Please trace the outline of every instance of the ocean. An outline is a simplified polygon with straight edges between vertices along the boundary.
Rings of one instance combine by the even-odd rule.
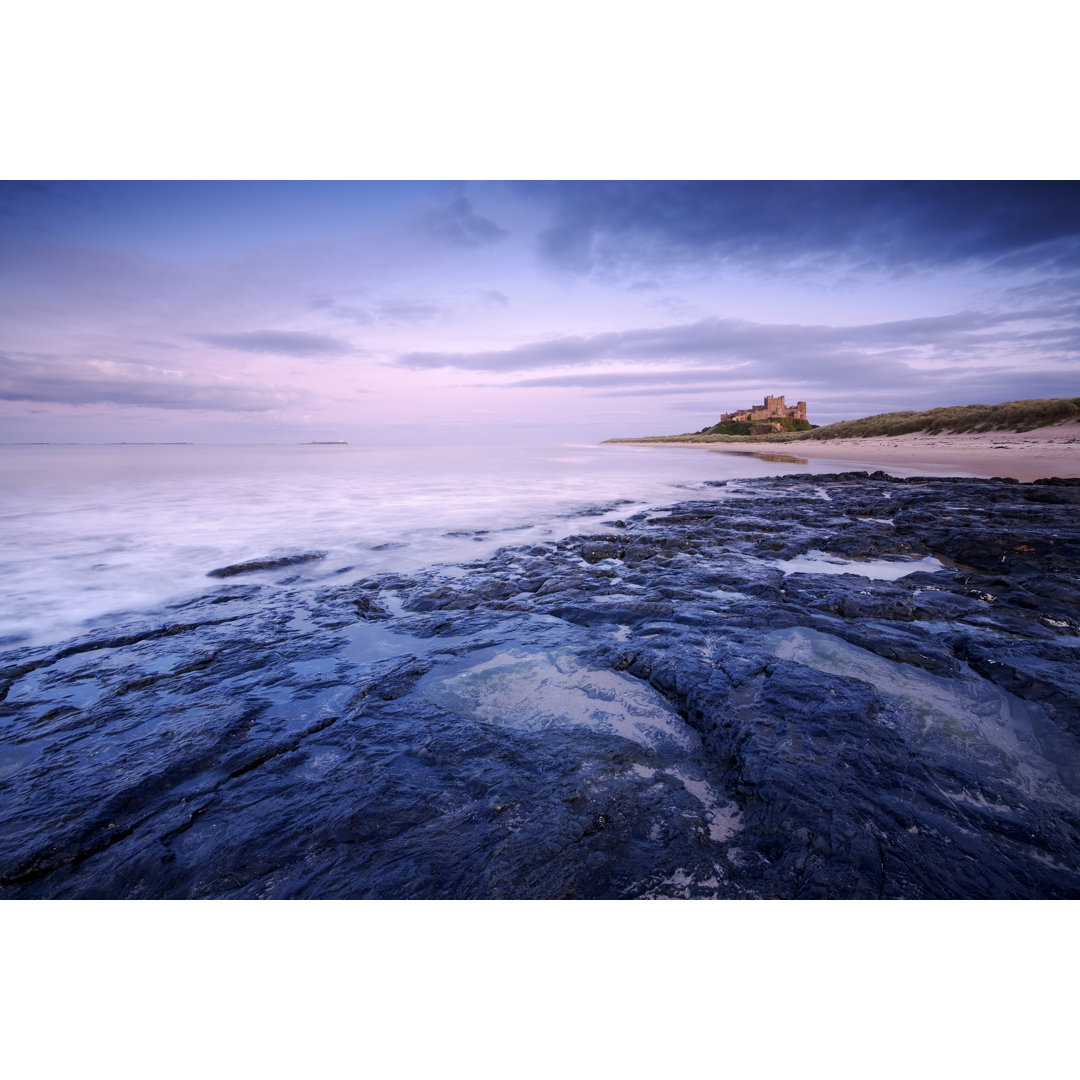
[[[298,567],[289,584],[345,582],[383,571],[411,571],[427,565],[473,561],[504,547],[602,530],[604,521],[709,490],[709,481],[790,473],[842,471],[860,467],[850,462],[805,462],[784,453],[762,457],[675,447],[612,445],[492,446],[376,445],[47,445],[0,446],[0,647],[48,644],[104,626],[115,626],[226,585],[206,575],[215,568],[252,559],[318,551],[327,557]],[[275,585],[282,572],[233,578]]]

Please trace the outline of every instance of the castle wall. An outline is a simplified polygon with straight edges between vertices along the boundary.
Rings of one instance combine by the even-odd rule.
[[[786,406],[784,394],[779,396],[766,396],[762,405],[756,405],[749,409],[739,410],[721,415],[720,422],[756,422],[786,418],[807,421],[807,406],[804,400],[791,407]]]

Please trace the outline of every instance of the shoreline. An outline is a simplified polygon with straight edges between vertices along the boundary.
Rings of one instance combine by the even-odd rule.
[[[1080,729],[1076,661],[1080,632],[1080,485],[839,474],[737,478],[732,499],[698,491],[659,514],[642,511],[557,541],[503,547],[457,574],[442,568],[386,572],[318,589],[233,586],[155,613],[151,621],[0,656],[7,728],[0,755],[0,899],[1080,899]]]
[[[620,445],[663,446],[703,449],[714,452],[761,455],[769,459],[800,461],[829,460],[880,466],[942,469],[942,476],[954,469],[982,477],[1006,477],[1026,482],[1053,477],[1080,478],[1080,422],[1070,421],[1025,432],[977,432],[933,435],[923,432],[897,436],[781,442],[712,443],[698,442],[655,442],[644,440],[619,440]]]

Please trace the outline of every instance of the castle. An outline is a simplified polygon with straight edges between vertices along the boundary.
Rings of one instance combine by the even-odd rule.
[[[783,419],[807,420],[807,406],[804,400],[791,407],[786,406],[784,394],[779,396],[765,396],[763,404],[721,415],[720,424],[732,421],[752,423],[751,434],[761,434],[780,429],[779,421]]]

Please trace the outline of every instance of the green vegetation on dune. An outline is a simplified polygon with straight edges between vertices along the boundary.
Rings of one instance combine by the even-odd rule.
[[[815,429],[804,437],[814,439],[893,436],[917,432],[940,433],[984,432],[996,430],[1023,432],[1063,421],[1080,419],[1080,397],[1053,399],[1030,399],[990,405],[978,404],[937,408],[921,412],[907,411],[882,414],[861,419],[843,421]]]
[[[783,442],[900,435],[919,432],[931,434],[1000,431],[1022,432],[1070,420],[1080,420],[1080,397],[1051,399],[1031,399],[988,405],[949,406],[925,411],[900,411],[840,422],[807,430],[797,430],[802,421],[781,421],[788,430],[751,437],[748,423],[734,422],[713,425],[698,432],[679,435],[610,439],[606,442],[689,442],[698,443]]]
[[[729,421],[725,423],[719,423],[703,430],[700,434],[713,435],[730,435],[747,436],[751,434],[752,422],[740,421]],[[779,418],[773,421],[781,426],[783,432],[799,432],[812,430],[812,425],[806,421],[788,418]]]

